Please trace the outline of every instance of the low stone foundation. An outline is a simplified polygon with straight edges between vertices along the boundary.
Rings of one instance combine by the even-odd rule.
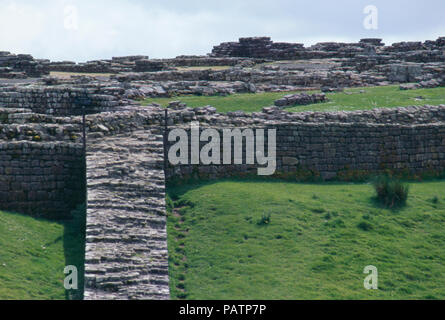
[[[287,95],[281,99],[275,101],[275,105],[279,107],[286,107],[300,105],[305,105],[318,103],[325,102],[326,100],[326,95],[322,93],[323,94],[311,94],[313,95],[302,93],[297,94]]]

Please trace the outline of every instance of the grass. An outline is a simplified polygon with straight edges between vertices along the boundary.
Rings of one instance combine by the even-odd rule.
[[[403,106],[424,105],[432,105],[445,104],[445,88],[409,90],[404,91],[393,85],[389,86],[357,88],[346,89],[345,92],[327,94],[329,101],[324,103],[293,107],[285,109],[292,112],[311,111],[342,111],[365,110],[377,108],[386,108]],[[157,103],[163,106],[167,106],[169,102],[176,100],[180,100],[191,107],[200,107],[208,105],[213,105],[220,113],[242,110],[249,113],[261,111],[263,107],[272,106],[275,100],[281,98],[285,95],[293,92],[279,93],[267,92],[253,94],[249,93],[224,96],[183,96],[167,98],[146,99],[142,104]],[[417,97],[422,97],[422,99],[417,99]]]
[[[110,73],[88,73],[70,72],[66,72],[52,71],[51,73],[50,71],[50,76],[63,79],[68,79],[72,77],[73,76],[81,76],[100,77],[104,77],[108,78],[114,74]]]
[[[82,207],[74,213],[74,218],[70,220],[57,222],[34,218],[26,215],[4,212],[0,212],[0,300],[48,300],[81,299],[83,290],[65,291],[63,282],[65,277],[63,272],[66,265],[74,265],[78,267],[79,277],[79,288],[83,288],[83,280],[85,220],[85,211]]]
[[[445,181],[410,183],[411,193],[406,206],[397,210],[385,209],[374,200],[375,192],[370,184],[307,184],[278,182],[224,180],[219,182],[169,187],[170,212],[168,222],[171,286],[172,297],[182,299],[445,299],[445,249],[445,234],[442,227],[445,221]],[[363,271],[367,265],[377,266],[379,274],[379,290],[364,290],[363,283],[366,276]]]
[[[263,107],[273,105],[275,100],[280,99],[284,95],[283,93],[267,92],[265,93],[259,93],[255,94],[251,93],[237,94],[226,96],[192,96],[192,95],[169,98],[164,98],[146,99],[143,104],[157,103],[165,107],[172,101],[179,100],[185,103],[190,107],[200,107],[210,105],[214,106],[219,112],[226,113],[228,112],[242,110],[249,113],[261,111]]]

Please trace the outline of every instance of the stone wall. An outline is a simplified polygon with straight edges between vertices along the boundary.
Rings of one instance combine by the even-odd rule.
[[[0,52],[0,78],[18,78],[35,77],[39,77],[49,74],[49,67],[48,69],[49,61],[47,60],[36,60],[30,55],[22,54],[16,55],[9,52]]]
[[[128,131],[113,136],[92,133],[88,141],[87,153],[88,191],[85,270],[85,299],[90,300],[113,299],[151,299],[160,300],[169,298],[168,256],[167,241],[165,197],[165,178],[163,170],[163,144],[159,129],[153,128],[140,131]]]
[[[252,116],[245,115],[240,122],[241,114],[226,117],[201,110],[176,111],[170,114],[171,121],[180,124],[189,132],[188,121],[200,121],[201,129],[212,128],[218,129],[222,140],[222,128],[277,129],[277,165],[276,172],[278,176],[287,176],[299,178],[311,177],[325,180],[338,179],[352,179],[370,175],[387,170],[411,176],[435,173],[439,174],[445,172],[445,106],[404,109],[388,109],[369,111],[333,113],[323,113],[309,112],[286,118],[287,113],[270,108],[271,113],[259,120],[257,113]],[[257,165],[184,165],[174,166],[170,165],[166,173],[168,179],[201,178],[218,178],[232,176],[257,175]],[[202,147],[206,142],[200,142]],[[170,141],[169,146],[175,143]]]
[[[28,86],[12,86],[0,87],[0,107],[9,108],[27,108],[35,113],[59,116],[78,115],[82,114],[82,106],[85,106],[86,114],[113,110],[120,104],[118,98],[111,94],[105,94],[101,88],[85,88],[61,85],[55,86],[30,85]]]
[[[81,145],[61,142],[57,143],[23,142],[19,141],[16,142],[0,142],[0,209],[30,214],[38,217],[53,218],[62,218],[68,216],[70,211],[78,204],[84,202],[85,198],[84,187],[84,177],[83,150]]]
[[[77,63],[69,61],[51,62],[49,66],[50,71],[77,73],[106,73],[139,72],[151,72],[168,69],[167,64],[160,60],[150,60],[148,56],[139,55],[137,56],[114,57],[110,60],[99,60],[89,61],[81,63]]]
[[[6,210],[30,214],[47,218],[61,219],[69,216],[71,211],[76,205],[85,202],[85,160],[83,148],[82,129],[82,117],[56,117],[48,115],[32,113],[29,109],[0,108],[0,210]],[[114,113],[103,113],[86,116],[86,131],[101,136],[106,135],[111,136],[137,129],[148,129],[151,125],[159,126],[162,116],[149,107],[142,110],[135,109]]]
[[[149,58],[148,56],[139,55],[137,56],[114,57],[110,60],[105,60],[107,59],[99,60],[89,61],[81,63],[77,63],[70,61],[65,61],[51,62],[49,65],[49,69],[52,71],[62,72],[79,73],[110,73],[129,72],[134,71],[134,69],[138,60],[145,60]]]
[[[255,37],[251,38],[240,38],[238,42],[226,42],[214,47],[212,51],[212,56],[221,57],[226,56],[233,57],[265,58],[275,60],[279,60],[294,59],[298,57],[300,51],[304,51],[303,44],[281,43],[273,43],[269,37]]]
[[[353,58],[360,55],[383,56],[388,60],[397,60],[417,62],[436,62],[443,61],[444,55],[443,50],[445,41],[443,37],[439,38],[435,41],[415,42],[405,42],[395,43],[390,46],[386,46],[382,43],[382,39],[362,39],[357,43],[348,43],[326,42],[318,43],[310,47],[305,47],[301,44],[295,43],[275,43],[268,37],[254,37],[252,38],[240,38],[238,42],[226,42],[214,47],[212,51],[211,55],[217,57],[230,57],[263,58],[273,60],[317,59],[338,58]]]
[[[345,87],[364,86],[370,84],[375,84],[381,81],[386,81],[387,79],[383,73],[376,77],[365,75],[359,75],[352,72],[344,71],[317,71],[310,73],[302,71],[274,70],[238,69],[229,69],[225,70],[209,70],[177,71],[150,73],[132,73],[116,75],[115,79],[121,82],[140,81],[155,81],[159,82],[174,81],[209,81],[214,82],[219,81],[230,82],[241,81],[239,82],[251,83],[257,86],[267,86],[271,87],[284,85],[291,86],[321,87],[326,86],[341,86]]]
[[[172,59],[163,59],[160,60],[173,67],[194,67],[217,66],[227,66],[248,65],[252,66],[256,64],[264,62],[268,60],[263,59],[259,59],[236,57],[221,57],[199,56],[179,56]]]
[[[169,130],[179,127],[189,128],[190,121],[198,121],[203,128],[273,128],[277,129],[277,174],[292,175],[310,174],[325,179],[342,178],[342,175],[356,173],[374,173],[385,169],[412,174],[439,173],[445,169],[445,106],[427,106],[347,112],[312,112],[290,113],[275,107],[264,108],[263,112],[248,114],[237,112],[219,114],[211,107],[191,109],[179,103],[170,105],[178,110],[169,110],[168,119]],[[70,195],[72,190],[59,188],[62,184],[56,183],[79,177],[82,164],[81,150],[82,138],[80,118],[57,118],[52,116],[35,114],[26,109],[0,109],[0,139],[2,146],[0,172],[3,201],[1,208],[34,213],[53,204],[53,208],[59,208],[64,195]],[[97,134],[101,139],[139,130],[159,130],[165,120],[162,108],[128,106],[126,111],[101,113],[86,117],[87,132]],[[170,166],[166,173],[167,179],[181,179],[196,175],[209,178],[256,173],[256,166],[237,165],[222,166]],[[27,194],[40,188],[47,193]],[[79,191],[80,183],[75,183],[71,186]],[[52,214],[57,209],[47,209]],[[12,202],[5,199],[17,199]]]

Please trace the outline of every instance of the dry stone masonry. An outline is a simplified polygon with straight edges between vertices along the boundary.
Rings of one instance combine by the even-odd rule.
[[[49,61],[47,60],[36,60],[30,55],[20,54],[18,55],[12,54],[9,52],[0,52],[0,78],[9,78],[11,79],[16,78],[39,77],[49,74],[49,67],[48,69]]]
[[[86,241],[85,279],[86,283],[85,299],[169,299],[168,259],[165,200],[165,181],[163,169],[163,152],[162,137],[157,131],[145,130],[116,135],[106,139],[100,134],[89,139],[87,152],[88,192],[88,199]]]
[[[5,210],[16,211],[33,215],[37,217],[54,218],[59,219],[67,217],[70,210],[76,205],[84,200],[82,190],[84,185],[83,172],[84,168],[81,161],[83,151],[81,145],[63,142],[51,143],[12,141],[1,141],[0,146],[0,209]]]
[[[368,177],[372,174],[388,171],[409,176],[420,176],[424,174],[442,174],[445,169],[445,105],[372,110],[368,111],[340,112],[311,112],[289,113],[277,107],[265,108],[262,113],[245,114],[241,112],[229,113],[225,115],[219,114],[212,108],[204,108],[190,109],[181,104],[175,104],[173,109],[169,114],[170,123],[190,131],[190,122],[199,121],[202,130],[210,127],[219,130],[222,137],[222,129],[229,128],[252,129],[277,129],[277,135],[277,176],[301,179],[312,178],[327,180],[338,179],[352,179],[356,177]],[[169,166],[166,174],[168,179],[179,180],[192,178],[211,179],[234,176],[256,175],[258,165],[187,165]]]

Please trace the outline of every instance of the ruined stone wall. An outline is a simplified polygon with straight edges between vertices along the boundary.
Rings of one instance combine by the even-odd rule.
[[[10,86],[0,87],[0,107],[9,108],[28,108],[34,113],[55,115],[56,116],[81,115],[83,110],[81,108],[84,104],[86,108],[86,113],[96,113],[111,110],[119,105],[119,101],[115,96],[101,92],[100,89],[88,88],[77,88],[70,86],[47,86],[34,85],[30,86]]]
[[[0,51],[0,78],[16,78],[39,77],[49,74],[49,67],[48,69],[49,61],[47,60],[35,60],[31,55],[23,54],[16,55],[9,52]]]
[[[171,66],[176,67],[193,67],[216,66],[230,66],[243,65],[245,64],[250,65],[254,65],[258,63],[262,63],[266,61],[265,59],[242,58],[238,57],[220,57],[198,56],[179,56],[172,59],[162,59],[162,61]]]
[[[367,176],[388,170],[412,176],[434,173],[442,173],[445,169],[445,106],[404,109],[388,109],[369,111],[333,113],[324,113],[308,112],[295,117],[282,112],[263,117],[263,120],[246,115],[242,118],[236,117],[223,117],[216,115],[197,115],[184,112],[180,115],[171,114],[172,120],[182,124],[185,129],[190,130],[186,125],[187,119],[201,122],[201,130],[208,128],[216,128],[220,133],[222,151],[222,128],[277,129],[277,165],[276,172],[278,176],[287,176],[301,178],[314,177],[326,180],[337,179],[351,179]],[[218,178],[230,176],[256,175],[258,165],[235,165],[232,158],[232,165],[191,165],[169,166],[166,173],[167,179],[202,178]],[[207,142],[200,142],[202,147]],[[169,146],[175,143],[170,141]]]
[[[159,81],[163,82],[168,81],[221,81],[230,82],[239,81],[256,85],[266,85],[270,86],[277,85],[308,86],[312,87],[333,86],[341,86],[346,87],[363,86],[380,81],[388,80],[383,76],[377,80],[371,77],[361,76],[351,72],[339,71],[324,71],[309,73],[302,71],[290,71],[280,70],[272,71],[237,69],[228,69],[226,70],[205,70],[177,71],[150,73],[136,73],[122,74],[115,76],[115,79],[121,82],[136,81]]]
[[[46,217],[60,219],[69,216],[70,212],[78,204],[85,202],[85,157],[83,149],[82,130],[82,117],[72,117],[60,118],[48,115],[32,113],[30,109],[0,108],[0,210],[6,210]],[[161,114],[157,115],[151,108],[139,111],[135,110],[117,113],[104,113],[86,116],[86,131],[101,136],[112,136],[138,129],[148,128],[152,125],[159,126]]]
[[[163,113],[161,108],[141,107],[117,113],[109,112],[88,117],[87,162],[87,185],[88,191],[86,237],[85,278],[85,300],[115,299],[169,299],[168,258],[166,220],[164,158],[163,141],[161,126]]]
[[[113,299],[153,299],[158,300],[169,299],[168,257],[165,194],[165,178],[163,168],[163,144],[159,129],[153,127],[154,131],[149,129],[124,132],[116,135],[103,135],[92,134],[88,141],[87,153],[88,191],[85,270],[85,299],[90,300]]]
[[[160,60],[150,60],[148,56],[141,56],[136,56],[114,57],[110,60],[99,60],[89,61],[82,63],[77,63],[69,61],[51,62],[49,66],[50,71],[77,73],[107,73],[134,72],[148,72],[168,69],[165,63]]]
[[[0,209],[29,214],[40,217],[60,219],[66,217],[75,205],[84,202],[84,181],[83,150],[81,145],[69,143],[48,143],[16,141],[12,142],[0,142]]]
[[[262,58],[277,60],[295,59],[298,57],[300,52],[304,51],[303,44],[283,43],[273,43],[269,37],[254,37],[250,38],[240,38],[238,42],[226,42],[214,47],[212,51],[212,55],[218,57],[222,57],[226,56],[231,57],[239,57]]]
[[[190,122],[199,121],[202,128],[215,128],[220,131],[224,128],[277,128],[277,175],[311,175],[325,179],[341,178],[356,174],[374,173],[387,169],[411,174],[438,173],[445,169],[445,105],[346,112],[313,112],[289,113],[277,108],[271,107],[250,115],[242,112],[233,112],[226,115],[216,113],[215,108],[180,108],[168,111],[168,131],[178,127],[189,129]],[[74,191],[80,191],[81,184],[72,180],[80,177],[83,160],[80,147],[82,143],[81,118],[57,118],[52,116],[35,114],[26,109],[0,109],[0,140],[2,144],[0,170],[2,197],[1,209],[33,213],[47,211],[52,214],[69,200]],[[165,115],[162,108],[129,106],[127,111],[102,113],[87,116],[87,131],[99,140],[135,131],[154,130],[161,135]],[[181,165],[167,168],[166,174],[167,180],[183,179],[194,176],[213,178],[237,175],[256,174],[258,166],[238,165],[203,166]],[[151,152],[147,143],[147,155]]]
[[[251,38],[240,38],[238,42],[226,42],[214,47],[211,55],[217,57],[239,57],[264,58],[274,60],[316,59],[337,58],[353,58],[359,55],[382,55],[387,57],[387,59],[417,62],[436,62],[443,61],[444,38],[442,37],[434,41],[416,42],[405,42],[395,43],[390,46],[386,46],[382,43],[382,39],[362,39],[357,43],[322,42],[306,48],[302,44],[290,43],[275,43],[268,37],[255,37]]]

